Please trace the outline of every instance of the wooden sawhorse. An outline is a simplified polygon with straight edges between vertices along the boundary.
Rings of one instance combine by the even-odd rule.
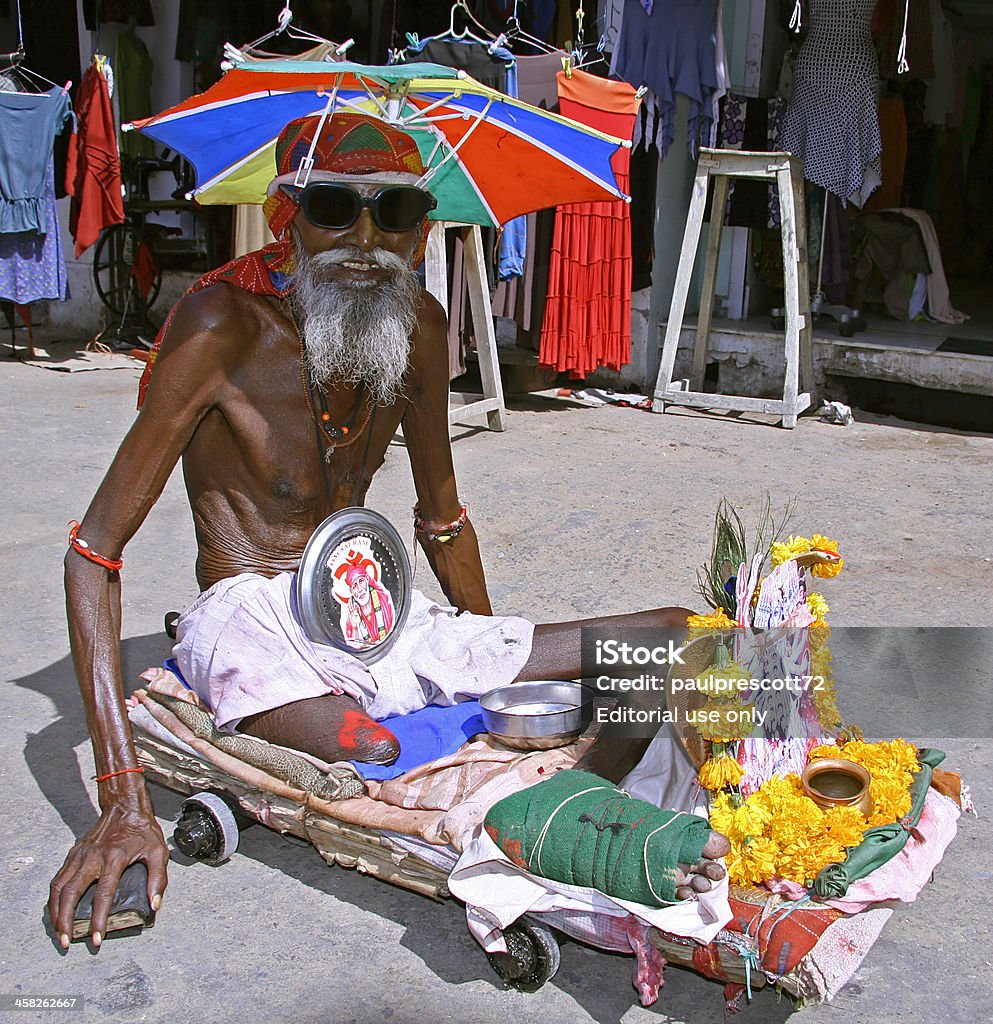
[[[713,409],[768,413],[781,416],[783,427],[794,428],[799,414],[810,406],[814,383],[803,175],[801,161],[786,152],[757,152],[701,148],[683,240],[652,407],[654,412],[663,413],[667,404]],[[775,180],[779,197],[784,261],[785,309],[785,379],[782,400],[706,393],[702,391],[708,339],[711,326],[718,255],[730,178]],[[688,381],[674,381],[672,376],[685,312],[686,301],[702,227],[710,177],[715,182],[691,375]],[[800,377],[810,392],[799,393]]]
[[[450,227],[459,229],[463,242],[464,266],[469,296],[470,309],[476,341],[478,362],[483,392],[482,399],[449,407],[449,424],[485,415],[488,429],[502,431],[506,429],[506,413],[489,291],[486,277],[480,228],[476,225],[436,221],[432,225],[428,238],[425,259],[425,284],[428,291],[449,311],[445,230]]]

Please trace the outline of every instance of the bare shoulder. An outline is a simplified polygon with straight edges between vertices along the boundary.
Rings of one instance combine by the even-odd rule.
[[[171,383],[189,392],[215,391],[218,384],[236,374],[239,368],[254,362],[259,353],[259,348],[285,335],[287,324],[273,299],[255,295],[223,283],[218,283],[180,298],[172,311],[155,364],[149,395]]]
[[[422,290],[413,350],[413,357],[417,365],[424,371],[437,364],[443,363],[447,371],[448,357],[448,323],[445,310],[438,300],[426,290]]]
[[[279,315],[271,300],[222,283],[217,283],[197,292],[189,293],[178,301],[172,313],[169,328],[163,340],[162,354],[171,349],[207,346],[218,354],[243,348],[246,341],[263,335],[272,328]]]

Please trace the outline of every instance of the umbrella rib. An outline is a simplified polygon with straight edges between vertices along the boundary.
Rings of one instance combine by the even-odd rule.
[[[215,185],[223,181],[239,168],[249,163],[269,148],[272,142],[267,142],[255,150],[238,160],[226,166],[223,170],[216,174],[202,185],[198,185],[188,196],[199,195],[207,191]]]
[[[421,183],[426,183],[450,160],[455,157],[459,150],[476,130],[482,122],[493,103],[493,97],[489,97],[485,106],[476,115],[474,122],[459,141],[450,149],[436,166],[425,172],[421,179]]]

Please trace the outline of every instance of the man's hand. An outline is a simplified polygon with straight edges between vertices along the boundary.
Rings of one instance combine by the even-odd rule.
[[[158,910],[167,882],[168,848],[147,797],[135,808],[116,803],[104,810],[95,826],[70,850],[65,862],[51,883],[48,907],[50,920],[62,949],[68,949],[77,905],[87,888],[95,881],[99,880],[93,901],[92,916],[92,942],[98,948],[105,933],[111,905],[123,872],[132,862],[143,861],[147,867],[149,903],[153,911]]]

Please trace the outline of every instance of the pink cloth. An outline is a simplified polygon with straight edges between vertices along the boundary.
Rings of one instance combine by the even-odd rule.
[[[955,801],[929,788],[921,816],[916,828],[925,839],[919,840],[911,833],[903,850],[889,861],[849,887],[847,894],[843,898],[823,900],[824,903],[846,913],[857,913],[883,901],[896,899],[905,902],[913,902],[930,878],[957,831],[956,823],[961,812]]]
[[[283,573],[271,579],[252,573],[245,573],[218,582],[195,601],[177,622],[177,643],[173,652],[184,678],[214,715],[219,729],[233,730],[242,718],[298,700],[332,693],[352,695],[372,718],[381,719],[434,704],[448,706],[514,681],[530,655],[533,624],[521,618],[472,615],[434,604],[418,591],[412,591],[410,612],[395,644],[383,658],[370,665],[332,646],[311,642],[295,614],[294,573]]]

